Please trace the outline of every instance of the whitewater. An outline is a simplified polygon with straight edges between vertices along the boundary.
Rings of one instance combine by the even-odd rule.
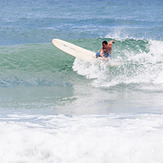
[[[38,0],[39,1],[28,0],[0,1],[0,4],[0,104],[0,157],[2,163],[93,163],[163,163],[163,158],[162,154],[163,146],[163,31],[162,11],[163,3],[161,0],[152,1],[148,0],[139,1],[121,0],[114,1],[100,0],[92,1],[84,0],[80,1]],[[94,63],[86,63],[65,53],[54,47],[51,41],[55,38],[62,39],[81,47],[96,52],[100,50],[102,41],[109,41],[114,40],[112,55],[112,59],[120,63],[118,66],[111,66],[106,62],[99,60],[98,64]]]

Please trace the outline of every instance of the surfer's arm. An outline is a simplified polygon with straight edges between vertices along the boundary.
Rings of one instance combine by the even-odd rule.
[[[104,59],[102,60],[105,60],[105,57],[103,55],[103,48],[101,48],[100,52],[100,56]]]
[[[115,43],[115,41],[113,40],[107,43],[110,44]]]

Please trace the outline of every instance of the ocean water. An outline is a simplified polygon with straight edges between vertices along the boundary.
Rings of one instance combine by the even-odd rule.
[[[163,9],[163,0],[157,0],[153,1],[149,0],[117,0],[113,1],[107,0],[36,0],[0,0],[0,129],[0,153],[1,163],[120,163],[163,163],[163,157],[162,152],[163,150]],[[101,42],[105,40],[109,41],[114,40],[112,55],[112,59],[122,63],[118,66],[111,66],[107,63],[102,61],[98,64],[87,63],[66,54],[53,46],[51,42],[53,38],[57,38],[65,40],[92,51],[97,52],[101,47]]]

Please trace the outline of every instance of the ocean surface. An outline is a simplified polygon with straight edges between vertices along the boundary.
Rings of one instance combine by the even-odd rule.
[[[0,3],[0,162],[3,163],[163,163],[163,157],[162,152],[163,150],[163,0],[117,0],[113,1],[107,0],[1,0]],[[112,59],[122,63],[118,66],[111,66],[105,62],[99,62],[99,64],[87,63],[66,54],[55,47],[51,42],[54,38],[62,39],[94,52],[100,50],[102,41],[106,40],[109,41],[114,40],[112,55]]]

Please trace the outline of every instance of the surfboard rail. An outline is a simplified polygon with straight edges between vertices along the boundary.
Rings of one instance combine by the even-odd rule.
[[[52,42],[54,46],[68,54],[72,56],[80,59],[87,62],[93,62],[93,61],[95,57],[95,53],[91,51],[78,46],[73,44],[66,41],[65,41],[58,39],[53,39]]]

